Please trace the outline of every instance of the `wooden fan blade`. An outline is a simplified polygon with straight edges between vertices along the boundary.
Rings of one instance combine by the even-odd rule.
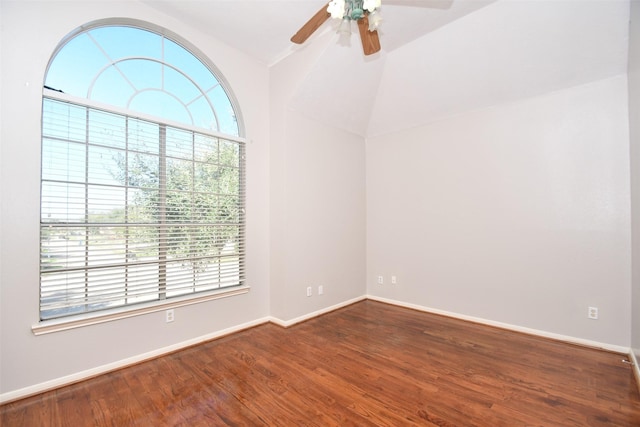
[[[377,31],[369,31],[368,29],[369,25],[368,18],[365,14],[365,16],[357,21],[360,35],[362,41],[363,49],[365,56],[370,55],[377,52],[381,49],[378,32]]]
[[[291,41],[298,44],[303,44],[331,15],[327,12],[328,2],[323,8],[318,11],[312,18],[303,25],[297,33],[292,36]]]

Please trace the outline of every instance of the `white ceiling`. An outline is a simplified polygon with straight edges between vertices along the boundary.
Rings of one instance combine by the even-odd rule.
[[[269,65],[295,51],[296,47],[289,39],[314,14],[328,3],[328,0],[141,0],[151,7],[189,23],[201,31]],[[383,0],[382,12],[383,24],[380,33],[381,44],[384,51],[389,52],[413,40],[488,4],[496,0]],[[331,30],[338,22],[330,19],[318,32]]]
[[[140,0],[183,21],[271,67],[285,58],[296,60],[311,45],[315,56],[290,100],[289,106],[305,116],[360,135],[369,137],[416,126],[466,111],[512,101],[625,73],[627,64],[629,0],[381,0],[384,19],[380,33],[382,52],[365,58],[356,33],[349,48],[339,45],[330,19],[301,47],[290,42],[290,38],[313,14],[326,5],[327,0]]]

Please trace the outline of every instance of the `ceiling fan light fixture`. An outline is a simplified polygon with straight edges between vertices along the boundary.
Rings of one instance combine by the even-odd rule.
[[[338,27],[337,33],[341,36],[350,36],[352,32],[351,27],[351,23],[349,19],[345,17],[341,22],[339,26]]]
[[[331,16],[332,18],[337,19],[344,19],[347,8],[345,0],[333,0],[329,2],[327,7],[327,11]]]
[[[383,19],[380,11],[376,9],[376,10],[370,13],[369,14],[368,19],[369,17],[369,24],[368,29],[370,32],[377,31],[377,30],[381,23]]]
[[[352,32],[351,25],[351,21],[345,17],[341,22],[338,28],[337,34],[339,35],[338,40],[338,44],[341,46],[347,47],[351,46],[351,36]]]
[[[366,17],[366,16],[378,13],[381,6],[381,0],[331,0],[327,6],[327,12],[335,19],[346,19],[358,21]],[[378,15],[378,17],[372,25],[370,20],[369,23],[369,31],[375,31],[378,27],[381,21]]]
[[[381,7],[381,0],[363,0],[363,9],[367,10],[368,12],[372,13]]]
[[[330,18],[338,19],[342,20],[337,30],[340,35],[339,45],[350,45],[351,25],[351,21],[356,21],[359,35],[362,42],[363,51],[365,56],[373,54],[380,51],[380,42],[377,29],[381,21],[379,10],[381,4],[381,0],[332,0],[317,12],[291,37],[291,41],[298,44],[302,44],[324,23]],[[371,15],[371,21],[368,19]]]
[[[364,10],[360,8],[356,8],[351,11],[351,19],[356,20],[361,19],[364,15]]]

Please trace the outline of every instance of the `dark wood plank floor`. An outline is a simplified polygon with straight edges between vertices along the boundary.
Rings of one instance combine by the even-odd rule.
[[[364,301],[287,329],[269,323],[160,358],[0,407],[1,426],[218,426],[382,426],[640,426],[640,398],[630,365],[623,363],[624,355],[586,348],[369,301]]]

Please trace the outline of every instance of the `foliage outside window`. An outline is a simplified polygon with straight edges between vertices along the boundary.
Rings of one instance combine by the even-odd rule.
[[[203,62],[177,43],[151,31],[125,26],[105,26],[83,31],[68,41],[55,55],[48,69],[43,105],[41,207],[40,315],[43,320],[202,293],[244,284],[244,145],[231,101],[219,80]]]

